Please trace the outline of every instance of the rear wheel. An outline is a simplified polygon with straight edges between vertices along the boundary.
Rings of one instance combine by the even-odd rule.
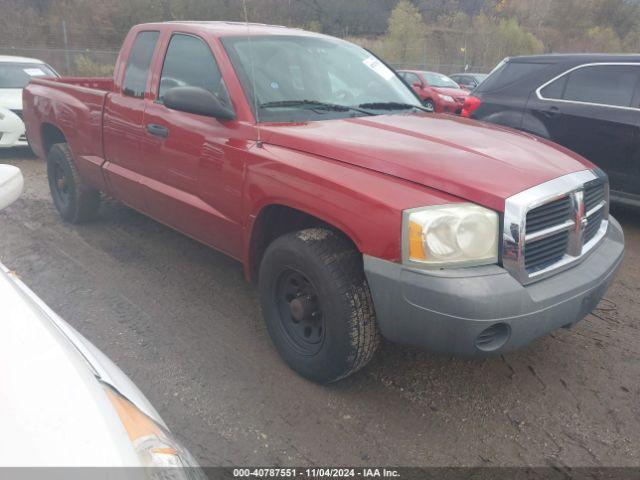
[[[263,313],[270,334],[280,354],[292,369],[308,379],[320,383],[327,383],[339,380],[357,371],[370,361],[379,343],[379,337],[371,295],[363,272],[361,255],[349,242],[329,230],[321,229],[309,229],[283,236],[274,241],[266,251],[260,268],[259,283]]]
[[[84,184],[78,172],[67,144],[57,144],[52,146],[47,155],[47,170],[48,180],[53,201],[56,208],[63,219],[72,223],[79,223],[91,220],[97,217],[100,204],[100,192]]]

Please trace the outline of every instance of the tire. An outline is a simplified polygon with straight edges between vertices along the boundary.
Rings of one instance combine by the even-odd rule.
[[[50,190],[54,204],[61,217],[68,222],[76,224],[92,220],[97,217],[100,204],[100,192],[84,184],[78,172],[67,143],[54,144],[47,154],[47,172]]]
[[[423,104],[424,106],[429,109],[433,112],[435,112],[435,103],[430,99],[428,99],[423,102]]]
[[[374,355],[380,340],[371,293],[363,271],[362,256],[347,240],[326,229],[315,228],[288,234],[277,239],[267,248],[260,267],[259,286],[263,315],[270,335],[281,356],[292,369],[307,379],[323,384],[334,382],[351,375],[366,365]]]

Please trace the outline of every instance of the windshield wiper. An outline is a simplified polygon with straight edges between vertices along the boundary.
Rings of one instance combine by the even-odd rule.
[[[364,114],[365,115],[376,115],[372,112],[370,112],[361,108],[344,105],[335,104],[317,101],[315,100],[284,100],[282,101],[274,101],[260,104],[260,108],[272,108],[305,106],[309,106],[318,109],[341,112],[345,112],[352,111]]]
[[[363,108],[377,110],[401,110],[416,109],[427,112],[433,112],[433,110],[423,106],[404,103],[398,102],[373,102],[369,103],[365,103],[358,105],[359,108]]]

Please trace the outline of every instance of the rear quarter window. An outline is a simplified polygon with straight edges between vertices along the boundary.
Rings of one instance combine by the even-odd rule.
[[[156,31],[145,31],[138,34],[131,51],[129,57],[125,72],[123,84],[123,93],[128,96],[139,98],[143,98],[146,90],[147,81],[149,74],[149,69],[160,33]]]
[[[565,74],[540,90],[540,94],[544,99],[553,100],[562,100],[581,103],[598,104],[607,106],[630,107],[638,84],[640,80],[640,65],[607,64],[589,65],[579,67]]]
[[[615,106],[630,107],[636,86],[640,77],[640,69],[636,66],[614,65],[616,66],[597,66],[581,68],[571,73],[567,82],[563,96],[565,100]]]
[[[515,82],[540,72],[547,68],[550,64],[540,63],[528,63],[513,61],[508,61],[500,65],[482,82],[478,88],[478,92],[487,92],[501,89]]]

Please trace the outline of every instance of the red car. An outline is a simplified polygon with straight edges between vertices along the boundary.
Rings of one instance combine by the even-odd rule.
[[[359,46],[335,38],[296,29],[222,22],[170,22],[135,26],[124,41],[112,79],[33,79],[24,92],[24,115],[32,148],[46,163],[53,203],[65,222],[83,222],[96,217],[103,193],[242,262],[247,279],[257,283],[267,329],[284,360],[303,376],[322,383],[342,379],[363,367],[373,356],[381,335],[393,341],[464,356],[496,355],[525,345],[554,329],[574,325],[598,305],[621,262],[624,242],[621,227],[608,213],[607,177],[583,158],[542,139],[458,117],[429,114],[406,84],[381,61]],[[211,307],[229,299],[210,298]]]
[[[450,78],[445,75],[439,73],[426,71],[404,70],[398,72],[413,89],[420,98],[426,107],[432,109],[437,113],[443,113],[460,114],[465,100],[468,96],[469,92],[461,87]]]

